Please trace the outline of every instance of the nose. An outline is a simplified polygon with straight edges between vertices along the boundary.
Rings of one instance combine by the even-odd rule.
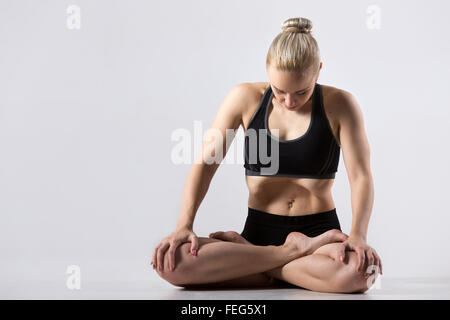
[[[288,106],[294,106],[296,105],[292,98],[286,97],[285,100],[285,104]]]

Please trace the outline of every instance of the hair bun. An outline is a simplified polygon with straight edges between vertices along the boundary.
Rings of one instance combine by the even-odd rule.
[[[306,18],[299,17],[295,18],[290,18],[286,20],[283,22],[281,27],[283,31],[284,32],[303,33],[307,34],[311,33],[312,26],[312,22],[308,19]]]

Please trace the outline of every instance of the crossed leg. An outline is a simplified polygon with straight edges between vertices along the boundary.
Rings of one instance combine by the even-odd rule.
[[[248,287],[270,287],[276,284],[276,279],[283,283],[287,283],[310,290],[322,292],[338,292],[342,293],[363,292],[368,289],[367,280],[363,275],[355,271],[357,261],[356,252],[346,252],[346,259],[342,263],[332,256],[336,251],[334,246],[341,245],[337,242],[328,243],[317,248],[311,253],[284,263],[277,262],[275,267],[265,268],[271,264],[267,261],[258,261],[259,266],[254,267],[257,272],[252,273],[234,277],[230,275],[231,270],[226,270],[226,260],[221,260],[222,266],[215,266],[215,270],[211,270],[212,260],[217,261],[220,257],[214,256],[214,252],[219,252],[227,241],[228,255],[235,249],[241,250],[245,249],[237,246],[247,245],[246,252],[242,251],[241,259],[252,257],[256,259],[258,254],[263,254],[262,251],[267,249],[266,256],[276,252],[269,251],[269,247],[255,246],[244,239],[236,237],[219,239],[199,237],[199,255],[203,248],[204,255],[201,262],[194,260],[200,257],[193,257],[190,253],[190,243],[185,243],[178,247],[175,253],[178,268],[173,271],[167,271],[167,252],[164,261],[164,271],[156,270],[161,277],[175,285],[185,287],[231,288]],[[218,272],[228,271],[228,279],[220,281],[212,281],[206,282],[198,280],[210,270],[214,271],[207,276],[212,280]],[[239,265],[252,263],[252,261],[240,261],[240,264],[233,264],[234,269]],[[258,249],[262,253],[257,253]]]
[[[357,254],[352,251],[346,251],[346,259],[342,263],[332,256],[336,251],[333,247],[339,246],[339,243],[332,243],[323,246],[314,253],[294,260],[280,267],[268,271],[263,273],[272,277],[309,290],[321,292],[340,293],[364,293],[370,286],[369,281],[365,278],[363,274],[355,271],[358,261]]]

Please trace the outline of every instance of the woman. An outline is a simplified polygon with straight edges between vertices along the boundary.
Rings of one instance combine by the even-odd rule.
[[[346,91],[316,83],[322,64],[317,43],[311,34],[312,22],[305,18],[290,18],[283,23],[283,31],[273,41],[267,54],[266,65],[270,83],[243,83],[233,88],[224,100],[210,129],[218,131],[224,136],[227,129],[237,130],[241,124],[245,132],[245,162],[246,182],[249,189],[248,214],[242,234],[232,231],[211,233],[209,238],[197,237],[193,230],[193,223],[196,212],[207,191],[211,180],[220,163],[203,160],[195,163],[190,170],[183,192],[181,211],[175,231],[159,243],[153,251],[152,266],[162,278],[177,286],[238,287],[270,286],[282,283],[322,292],[365,292],[373,282],[372,273],[375,278],[382,269],[381,261],[376,251],[365,242],[374,196],[373,184],[370,168],[370,151],[359,106],[351,94]],[[353,220],[350,235],[342,234],[331,192],[341,147],[352,190]],[[230,142],[221,139],[205,140],[201,151],[222,150],[225,155]]]

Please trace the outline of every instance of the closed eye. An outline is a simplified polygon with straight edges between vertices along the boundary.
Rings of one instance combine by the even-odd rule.
[[[298,95],[303,95],[307,92],[306,91],[301,93],[295,93]],[[279,90],[277,90],[279,94],[283,94],[285,93]]]

